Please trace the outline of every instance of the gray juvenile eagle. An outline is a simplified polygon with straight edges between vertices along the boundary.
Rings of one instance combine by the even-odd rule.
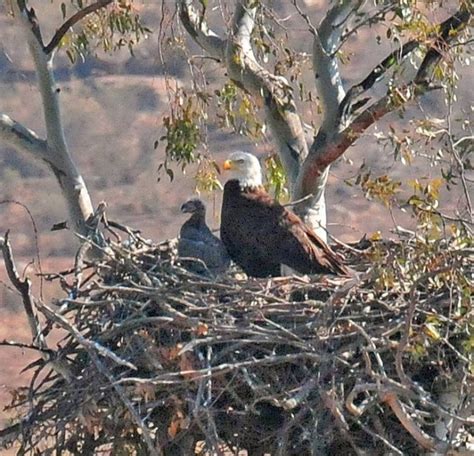
[[[181,212],[186,213],[190,213],[191,217],[181,226],[178,244],[178,256],[186,258],[194,258],[202,261],[194,261],[190,260],[185,262],[187,268],[192,271],[201,274],[205,274],[207,269],[213,276],[226,271],[230,265],[230,258],[223,243],[214,235],[206,224],[205,218],[206,214],[206,209],[204,204],[199,198],[192,198],[184,203],[181,207]]]
[[[225,183],[221,216],[221,238],[231,258],[250,276],[258,277],[277,276],[281,275],[281,266],[284,265],[302,274],[323,273],[346,275],[350,273],[341,260],[318,235],[295,214],[275,201],[266,191],[262,184],[262,173],[259,161],[254,155],[244,152],[234,152],[224,164],[223,169],[231,172],[231,178]]]

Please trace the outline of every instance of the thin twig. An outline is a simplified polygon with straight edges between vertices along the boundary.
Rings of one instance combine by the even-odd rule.
[[[63,23],[55,33],[48,45],[44,46],[44,51],[48,54],[52,53],[56,48],[59,44],[66,33],[76,24],[81,21],[84,17],[97,11],[105,7],[113,2],[115,0],[98,0],[98,1],[85,7],[77,12]]]
[[[36,342],[42,351],[43,358],[46,362],[50,362],[53,368],[58,373],[68,381],[71,381],[72,374],[68,365],[64,360],[56,359],[52,356],[53,351],[49,350],[38,319],[33,308],[33,298],[31,292],[31,282],[29,278],[21,279],[19,275],[15,264],[11,247],[9,240],[9,232],[6,231],[4,238],[0,238],[0,246],[4,258],[6,271],[9,278],[14,287],[18,290],[22,297],[23,304],[30,328],[34,345]]]

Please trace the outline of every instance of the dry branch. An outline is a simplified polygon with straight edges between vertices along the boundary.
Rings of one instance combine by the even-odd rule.
[[[18,413],[18,423],[0,432],[0,445],[7,446],[14,441],[26,452],[38,448],[64,450],[81,455],[86,445],[90,454],[106,451],[122,455],[131,449],[139,454],[188,455],[199,447],[209,454],[225,454],[226,448],[236,452],[246,449],[250,454],[292,455],[297,454],[393,454],[418,455],[425,449],[468,448],[461,437],[472,432],[473,420],[463,412],[465,405],[448,411],[439,400],[450,377],[458,384],[468,377],[469,356],[462,347],[468,338],[469,310],[453,319],[453,302],[460,299],[461,290],[436,283],[446,274],[467,273],[470,250],[450,249],[445,268],[413,279],[410,287],[378,289],[376,267],[371,260],[375,249],[393,258],[402,250],[396,243],[368,244],[368,251],[354,248],[343,250],[352,267],[364,273],[358,282],[320,277],[300,278],[246,279],[235,269],[215,282],[193,274],[180,267],[171,243],[149,245],[134,231],[115,223],[113,227],[129,235],[127,242],[108,241],[109,254],[56,275],[47,274],[48,280],[59,280],[66,294],[55,306],[33,300],[34,306],[43,313],[48,325],[59,325],[66,335],[54,353],[54,359],[66,359],[73,374],[68,382],[54,373],[41,376],[46,363],[33,363],[34,378],[26,395],[19,390],[10,407]],[[455,422],[457,440],[440,440],[433,429],[433,421]],[[432,341],[423,331],[429,318],[436,314],[443,337]],[[471,399],[467,383],[459,392],[459,404],[468,404]],[[417,358],[414,347],[424,343],[425,359]],[[86,267],[92,275],[82,282],[76,279]],[[403,252],[415,250],[415,239],[403,245]]]
[[[0,246],[3,256],[8,277],[13,285],[21,295],[23,304],[32,335],[33,344],[38,344],[38,348],[42,353],[44,361],[51,364],[54,370],[64,378],[69,381],[71,378],[71,373],[65,363],[55,356],[57,353],[49,349],[37,316],[35,313],[33,305],[34,300],[31,291],[31,281],[27,278],[22,280],[19,275],[15,264],[11,247],[9,240],[9,232],[7,231],[4,237],[0,239]]]

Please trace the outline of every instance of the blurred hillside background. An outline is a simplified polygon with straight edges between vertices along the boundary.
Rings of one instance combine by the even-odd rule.
[[[163,118],[169,114],[170,104],[167,87],[191,87],[186,54],[179,48],[162,48],[164,65],[159,55],[160,1],[137,2],[145,25],[154,32],[135,48],[133,57],[126,49],[108,55],[101,53],[72,65],[65,54],[60,52],[56,59],[55,73],[61,93],[62,109],[68,142],[74,158],[86,181],[95,205],[103,199],[108,203],[108,217],[142,231],[144,236],[157,241],[175,237],[185,218],[178,208],[195,191],[194,167],[188,168],[185,176],[176,168],[174,181],[170,182],[165,173],[159,175],[158,169],[165,157],[165,145],[161,140],[155,150],[154,144],[164,133]],[[367,233],[381,231],[384,236],[391,236],[395,223],[410,227],[410,217],[400,212],[390,213],[382,204],[367,200],[359,187],[346,185],[345,181],[356,175],[363,162],[375,175],[390,174],[394,180],[437,176],[440,170],[429,166],[429,160],[416,157],[410,167],[395,159],[392,146],[384,148],[376,143],[373,133],[404,125],[407,134],[418,125],[408,123],[408,119],[422,119],[421,111],[428,111],[432,117],[444,119],[447,113],[442,96],[435,91],[410,106],[403,121],[396,113],[388,116],[353,146],[342,160],[332,167],[327,193],[329,232],[344,241],[357,240]],[[11,229],[11,239],[18,262],[31,276],[35,269],[27,266],[39,251],[43,271],[57,271],[71,266],[77,245],[70,231],[49,231],[53,225],[65,220],[66,208],[55,179],[42,165],[0,143],[0,201],[15,200],[27,206],[33,216],[37,231],[36,237],[31,222],[23,207],[12,204],[0,204],[0,234]],[[3,2],[0,6],[0,110],[38,132],[41,137],[45,135],[41,106],[30,55]],[[342,66],[345,85],[349,86],[367,74],[390,50],[389,44],[374,45],[375,29],[352,36],[347,48],[355,56]],[[4,267],[0,265],[0,337],[29,341],[29,332],[16,294],[8,288]],[[212,123],[208,127],[209,150],[218,161],[234,150],[243,149],[262,157],[272,152],[271,137],[257,143]],[[0,352],[0,408],[6,401],[8,387],[15,384],[26,358],[3,348]],[[472,67],[459,68],[461,78],[454,115],[472,122]],[[58,4],[38,0],[30,2],[36,9],[43,28],[51,33],[62,20]],[[291,45],[301,52],[311,54],[311,41],[303,24],[299,21],[289,34]],[[208,203],[208,222],[213,227],[218,227],[221,193],[201,195]],[[226,82],[221,69],[214,62],[204,62],[212,86],[219,90]],[[442,204],[447,213],[457,208],[460,190],[454,186],[451,192],[443,191]],[[313,22],[318,22],[326,10],[328,1],[305,1]],[[289,1],[275,1],[276,8],[291,15]],[[46,299],[60,292],[44,283],[43,293]],[[306,81],[311,88],[312,75],[308,61]],[[164,5],[171,10],[175,2],[167,1]],[[201,53],[194,46],[190,52]],[[305,105],[308,116],[313,112]],[[446,17],[440,13],[439,21]]]

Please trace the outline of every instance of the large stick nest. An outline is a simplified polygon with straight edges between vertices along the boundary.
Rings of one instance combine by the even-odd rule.
[[[33,345],[41,348],[41,358],[28,367],[34,371],[30,387],[17,389],[9,409],[17,412],[18,422],[0,432],[0,441],[5,447],[15,442],[21,454],[105,454],[174,455],[238,453],[245,448],[249,455],[399,454],[416,456],[426,450],[446,451],[455,448],[467,450],[473,429],[469,368],[472,361],[472,313],[469,300],[469,264],[466,251],[447,245],[437,258],[422,252],[414,239],[406,242],[366,242],[340,249],[360,276],[350,279],[317,276],[297,278],[249,279],[235,270],[216,280],[195,275],[180,266],[169,243],[152,246],[133,234],[127,244],[109,241],[101,260],[86,261],[81,253],[73,270],[46,276],[50,280],[59,280],[68,297],[48,305],[30,297],[35,311],[45,318],[41,339],[38,335]],[[64,336],[55,349],[37,341],[46,339],[53,326],[61,328]],[[403,271],[401,257],[412,260]]]

